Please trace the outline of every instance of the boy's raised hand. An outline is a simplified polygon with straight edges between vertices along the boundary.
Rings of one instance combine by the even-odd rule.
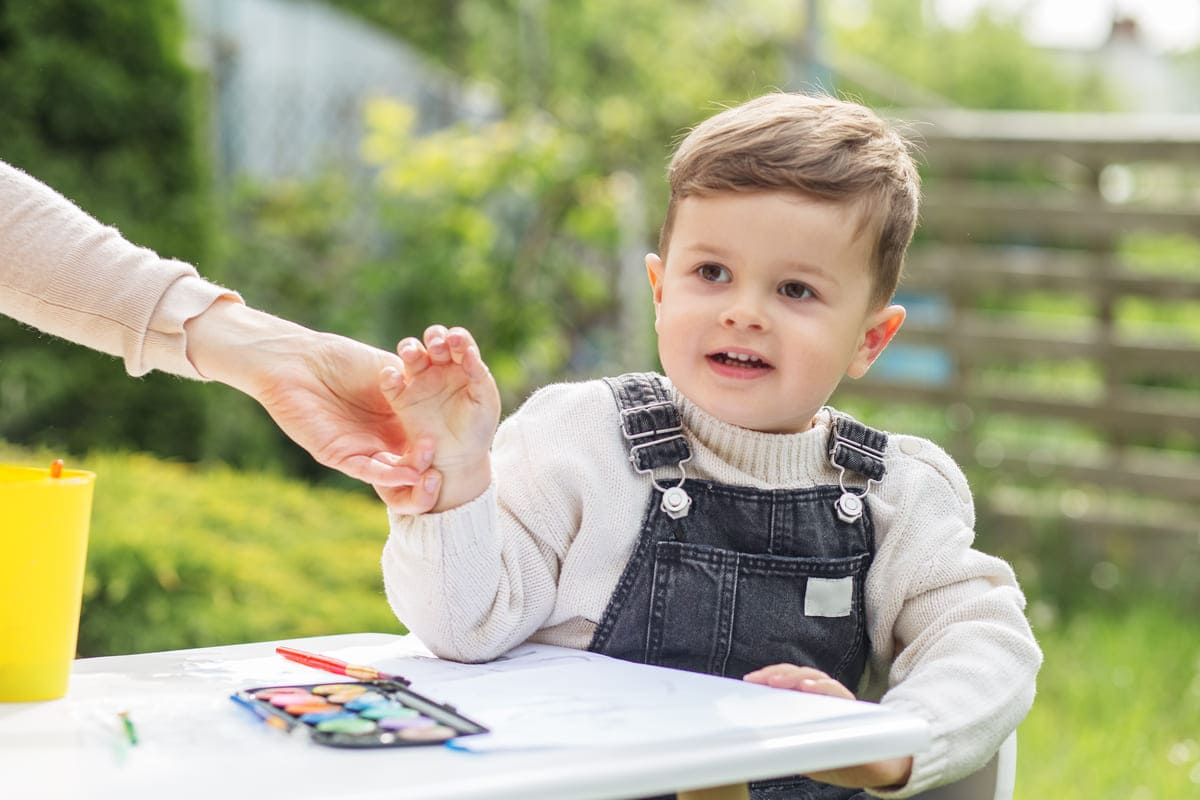
[[[470,333],[465,328],[432,325],[424,333],[424,341],[411,337],[402,340],[396,348],[405,370],[385,369],[381,374],[381,389],[415,441],[430,439],[435,442],[433,465],[442,475],[441,493],[432,511],[442,511],[473,500],[485,491],[491,480],[489,451],[499,418],[500,402],[496,385]],[[376,486],[376,491],[389,506],[402,506],[404,489]]]
[[[822,671],[793,664],[775,664],[758,669],[744,676],[743,680],[768,686],[855,700],[854,694],[842,684]],[[856,788],[860,787],[877,788],[900,786],[908,781],[912,766],[912,757],[899,757],[859,765],[807,774],[811,779],[839,786]]]

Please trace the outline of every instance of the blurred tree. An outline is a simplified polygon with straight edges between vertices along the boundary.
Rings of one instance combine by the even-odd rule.
[[[804,2],[790,1],[644,3],[639,0],[455,0],[448,2],[334,1],[415,45],[467,80],[489,84],[502,102],[506,119],[479,130],[453,129],[425,140],[414,138],[397,109],[378,108],[368,152],[383,178],[364,193],[336,174],[303,184],[240,187],[229,201],[219,234],[212,235],[192,80],[181,60],[180,16],[174,0],[130,0],[120,3],[56,0],[37,4],[0,2],[0,155],[45,180],[138,242],[197,263],[203,273],[241,290],[251,303],[287,317],[387,347],[434,320],[471,323],[513,400],[541,381],[608,368],[632,333],[616,329],[624,284],[641,281],[639,252],[653,248],[665,198],[665,165],[680,131],[717,109],[774,88],[803,88],[794,60],[805,31]],[[276,464],[311,475],[325,474],[285,439],[251,400],[160,375],[132,383],[114,362],[72,346],[41,340],[10,322],[0,321],[0,437],[72,447],[116,444],[188,459],[211,456],[249,467]],[[1054,65],[1021,39],[1014,19],[982,17],[962,32],[938,26],[907,0],[871,0],[863,16],[847,22],[827,3],[828,53],[847,54],[966,106],[1067,108],[1091,102],[1090,89],[1056,74]],[[884,87],[849,69],[835,88],[874,103],[895,102]],[[363,215],[378,215],[378,228],[364,223]]]
[[[313,182],[242,187],[236,195],[231,223],[221,235],[222,271],[239,276],[235,284],[253,302],[304,324],[332,330],[387,348],[435,322],[470,325],[512,405],[536,385],[571,372],[593,370],[598,344],[612,326],[612,286],[617,241],[616,196],[608,177],[592,172],[585,143],[543,116],[513,117],[476,130],[459,126],[418,138],[412,108],[381,99],[370,107],[364,156],[378,171],[368,226],[357,217],[363,212],[346,177],[333,173]],[[226,408],[220,440],[242,426]],[[227,446],[214,439],[211,444],[223,452]]]
[[[448,6],[437,2],[394,4],[364,0],[335,0],[336,4],[389,29],[467,79],[490,86],[509,112],[533,109],[549,113],[562,129],[581,138],[592,173],[606,175],[621,171],[634,173],[648,190],[648,231],[659,226],[665,195],[665,168],[673,143],[683,129],[720,108],[788,83],[788,53],[802,30],[801,4],[760,0],[736,5],[685,0],[649,4],[636,0],[589,0],[557,4],[542,0],[458,0]]]
[[[182,59],[183,24],[175,0],[129,0],[113,3],[61,0],[31,3],[0,0],[0,158],[20,167],[67,195],[100,220],[118,226],[129,239],[166,255],[202,264],[207,255],[211,221],[206,166],[202,161],[197,114],[200,99]],[[161,374],[136,383],[127,378],[118,362],[81,347],[40,337],[10,320],[0,318],[0,437],[22,442],[36,440],[75,450],[102,443],[151,448],[186,456],[197,453],[200,400],[195,387]]]
[[[361,270],[357,281],[370,301],[367,312],[377,335],[390,341],[416,334],[432,321],[471,326],[510,404],[541,383],[598,364],[569,364],[572,358],[587,358],[588,344],[613,326],[612,286],[615,281],[617,233],[616,198],[610,181],[589,162],[587,143],[542,115],[517,115],[474,131],[462,126],[416,139],[411,108],[380,100],[367,115],[370,134],[363,151],[380,168],[379,191],[386,252]]]
[[[889,89],[897,86],[896,79],[910,83],[914,94],[931,93],[964,108],[1076,111],[1085,110],[1107,110],[1111,103],[1098,73],[1074,74],[1055,61],[1052,54],[1025,41],[1021,29],[1020,9],[1010,12],[984,5],[962,29],[948,27],[934,18],[928,4],[901,0],[870,0],[860,13],[833,18],[831,48],[835,70],[839,62],[848,67],[840,75],[840,88],[873,105],[907,105],[913,100]],[[854,57],[866,59],[891,77],[887,82],[870,80],[876,72],[862,72],[851,67]]]

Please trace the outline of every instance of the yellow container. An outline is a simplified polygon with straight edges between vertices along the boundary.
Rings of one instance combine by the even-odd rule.
[[[62,470],[59,477],[52,477],[49,469],[0,465],[0,616],[0,702],[40,701],[62,697],[66,692],[77,640],[88,535],[95,474],[80,470]]]

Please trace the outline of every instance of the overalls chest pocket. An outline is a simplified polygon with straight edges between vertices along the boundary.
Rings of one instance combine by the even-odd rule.
[[[791,663],[818,668],[853,689],[862,673],[866,656],[864,587],[872,556],[869,514],[853,524],[836,520],[830,511],[837,487],[787,492],[762,492],[689,481],[689,490],[698,509],[683,520],[651,519],[655,529],[644,656],[647,663],[739,678],[754,669],[774,663]]]

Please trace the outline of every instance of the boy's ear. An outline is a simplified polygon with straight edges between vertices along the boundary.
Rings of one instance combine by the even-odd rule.
[[[883,351],[902,325],[906,315],[905,309],[898,305],[890,305],[870,315],[865,325],[859,347],[847,370],[847,376],[857,379],[864,376],[871,365]]]
[[[664,265],[660,258],[657,254],[652,253],[645,255],[645,264],[652,291],[653,299],[657,313],[657,309],[662,299]]]

